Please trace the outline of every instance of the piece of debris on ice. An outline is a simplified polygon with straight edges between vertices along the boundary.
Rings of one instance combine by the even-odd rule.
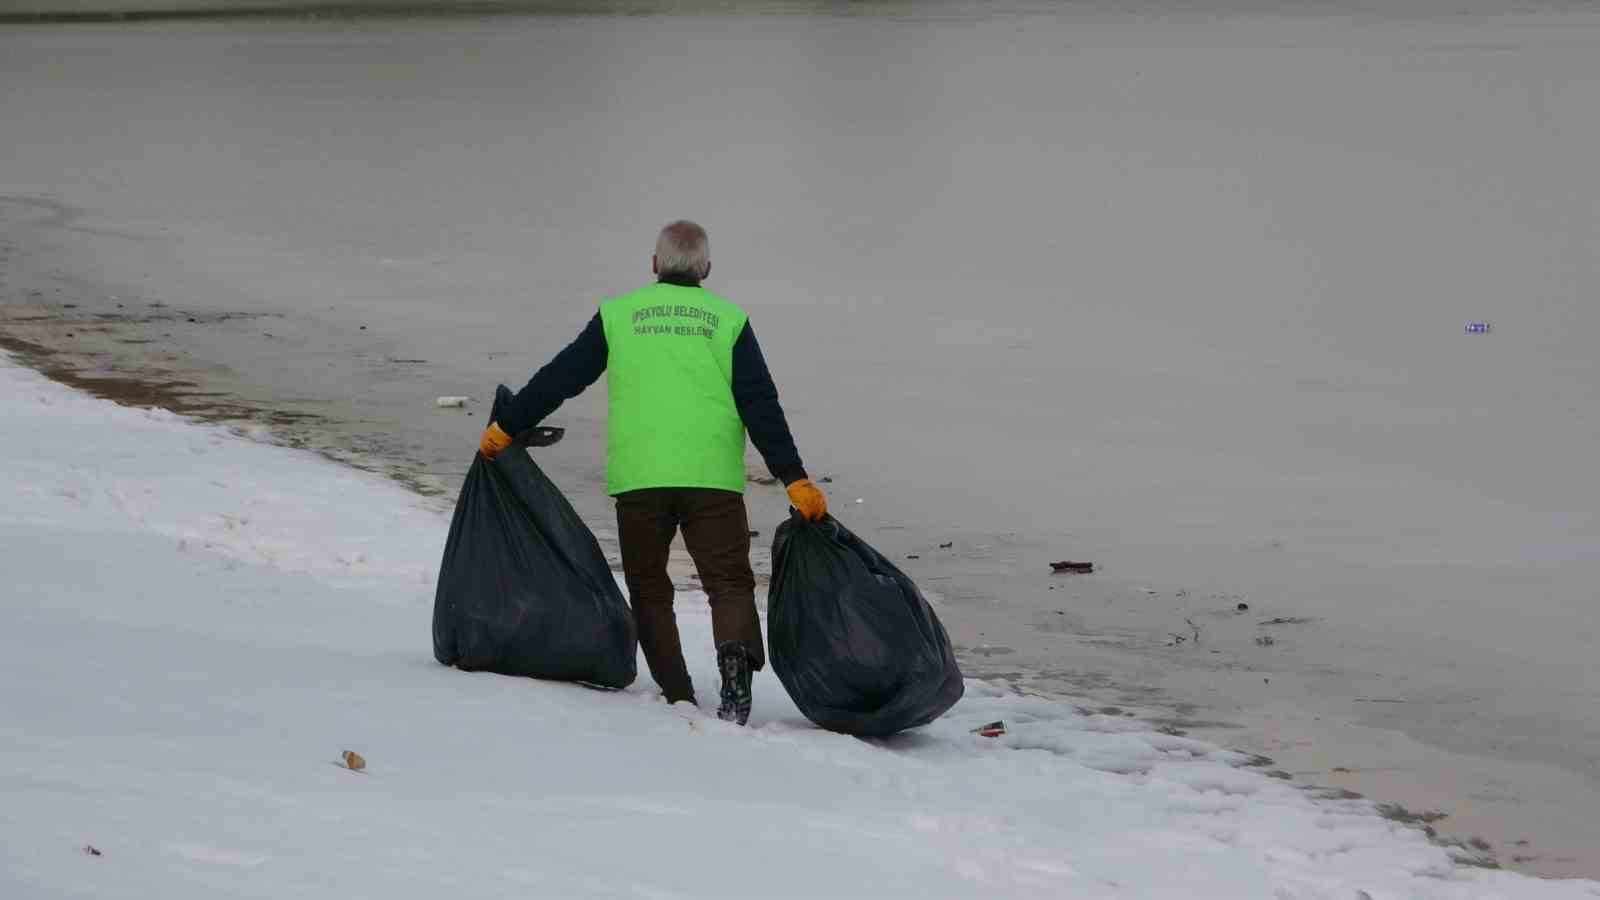
[[[973,733],[983,737],[993,738],[1005,734],[1005,727],[1003,721],[994,721],[972,730]]]
[[[436,401],[437,408],[461,408],[466,406],[469,400],[468,396],[439,396]]]
[[[1093,563],[1089,562],[1057,561],[1050,564],[1053,571],[1059,573],[1063,572],[1074,573],[1091,573],[1093,570]]]

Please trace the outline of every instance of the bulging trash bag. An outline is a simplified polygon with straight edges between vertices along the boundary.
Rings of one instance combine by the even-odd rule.
[[[530,443],[553,442],[559,431],[540,429],[516,436],[515,444],[489,461],[476,453],[456,506],[439,573],[433,619],[434,654],[440,663],[465,669],[588,683],[615,688],[627,687],[636,677],[636,632],[631,613],[595,537],[561,493],[533,461],[525,449]],[[509,389],[498,387],[495,414],[512,399]]]
[[[861,736],[882,736],[932,722],[963,696],[963,682],[948,635],[916,585],[888,560],[830,516],[812,523],[797,513],[778,527],[773,544],[773,569],[768,607],[769,654],[774,670],[801,712],[817,725],[830,730]]]

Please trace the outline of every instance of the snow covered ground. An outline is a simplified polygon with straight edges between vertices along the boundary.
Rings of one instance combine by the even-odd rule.
[[[0,635],[0,897],[110,897],[919,897],[1600,897],[1600,885],[1457,867],[1421,834],[1376,816],[1365,801],[1330,800],[1244,765],[1243,756],[1139,723],[970,681],[967,699],[933,727],[870,743],[815,730],[799,716],[770,672],[761,675],[750,729],[658,702],[648,682],[619,693],[444,669],[431,660],[428,635],[433,573],[448,522],[396,485],[316,457],[152,410],[137,410],[86,397],[0,360],[0,596],[5,624]],[[689,594],[680,612],[688,647],[709,648],[708,615]],[[345,748],[366,756],[365,775],[336,767]],[[968,731],[999,718],[1010,732],[992,741]],[[709,649],[692,660],[702,685],[714,683]]]

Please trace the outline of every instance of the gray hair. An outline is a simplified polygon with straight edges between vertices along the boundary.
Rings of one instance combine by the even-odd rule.
[[[709,240],[705,229],[693,222],[686,220],[679,220],[666,225],[659,234],[655,249],[656,262],[660,274],[688,276],[698,280],[706,277],[709,271]]]

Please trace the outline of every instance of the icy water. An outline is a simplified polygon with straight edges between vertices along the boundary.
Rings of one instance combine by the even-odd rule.
[[[715,288],[751,311],[810,470],[829,477],[836,511],[939,597],[970,672],[1170,718],[1174,727],[1270,755],[1296,779],[1447,814],[1442,832],[1487,840],[1498,862],[1549,875],[1600,874],[1600,675],[1593,661],[1600,564],[1596,351],[1600,246],[1600,13],[1585,5],[1415,2],[1386,4],[698,4],[472,18],[179,21],[0,27],[0,336],[42,364],[182,379],[194,406],[264,411],[290,439],[378,460],[447,496],[466,464],[495,382],[518,385],[581,328],[599,300],[644,283],[655,229],[690,216],[712,232]],[[555,414],[570,438],[540,458],[601,533],[612,515],[602,490],[604,391],[600,386]],[[768,534],[784,511],[780,489],[752,486],[753,525]],[[1056,559],[1094,560],[1094,576],[1050,576]],[[445,394],[473,395],[467,414],[433,406]]]

